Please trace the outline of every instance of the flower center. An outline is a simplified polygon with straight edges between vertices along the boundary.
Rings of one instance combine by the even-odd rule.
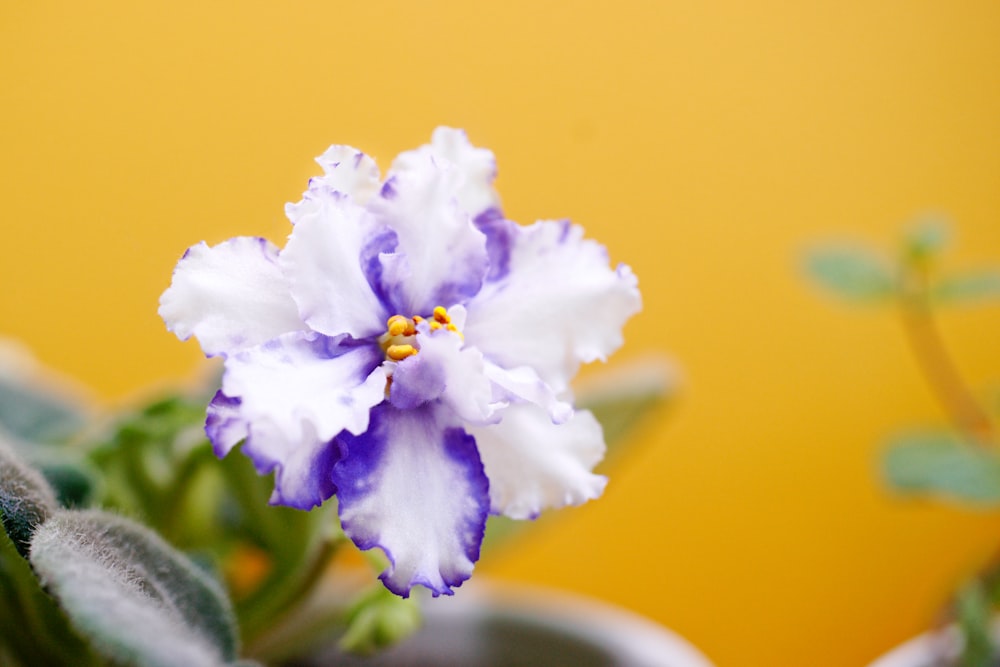
[[[418,334],[417,325],[427,320],[431,332],[443,329],[454,332],[462,337],[461,333],[451,319],[446,308],[440,305],[434,308],[431,318],[426,318],[416,315],[409,317],[398,314],[394,315],[387,320],[387,331],[379,337],[379,342],[388,360],[401,361],[418,353],[419,347],[416,337]]]

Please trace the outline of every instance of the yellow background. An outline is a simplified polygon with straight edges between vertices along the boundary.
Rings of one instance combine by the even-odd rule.
[[[627,328],[622,360],[663,349],[678,361],[686,378],[680,400],[644,430],[600,502],[567,512],[518,551],[493,554],[480,571],[580,591],[635,609],[681,632],[723,667],[858,666],[931,623],[952,585],[988,557],[1000,537],[1000,514],[898,499],[880,488],[874,467],[881,440],[900,426],[943,422],[943,415],[919,376],[892,310],[846,307],[806,287],[798,269],[802,250],[818,240],[847,237],[890,247],[911,215],[931,208],[957,220],[956,266],[1000,261],[1000,6],[995,2],[743,2],[304,2],[70,2],[1,0],[0,19],[0,333],[22,339],[46,362],[90,385],[111,404],[156,384],[193,378],[202,363],[195,343],[181,344],[164,330],[155,309],[176,260],[187,246],[245,233],[284,238],[283,203],[297,199],[328,143],[349,143],[370,152],[386,167],[396,153],[424,142],[438,123],[467,128],[472,141],[496,151],[506,212],[518,221],[569,216],[636,269],[646,308]],[[942,321],[944,334],[973,385],[1000,379],[999,308],[951,310]]]

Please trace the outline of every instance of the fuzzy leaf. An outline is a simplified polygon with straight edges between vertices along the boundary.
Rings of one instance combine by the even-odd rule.
[[[61,510],[56,512],[36,533],[31,544],[31,562],[49,591],[56,597],[79,632],[91,640],[93,646],[115,664],[151,666],[212,666],[230,663],[236,658],[237,638],[230,605],[219,584],[151,531],[124,518],[102,512]]]
[[[941,279],[932,286],[930,293],[931,298],[939,303],[948,304],[973,301],[1000,297],[1000,271],[994,270],[978,270],[964,273]]]
[[[0,664],[28,666],[35,665],[71,665],[75,667],[93,667],[104,664],[72,629],[66,616],[53,598],[44,591],[26,559],[21,556],[8,536],[0,532],[0,627],[5,629],[0,635]],[[10,628],[16,628],[17,632],[5,631]]]
[[[842,298],[854,301],[872,302],[883,300],[892,295],[895,288],[895,282],[889,267],[881,258],[862,249],[843,247],[837,248],[831,247],[813,251],[807,257],[805,263],[806,272],[816,283]]]
[[[49,518],[57,506],[56,497],[51,488],[40,473],[21,462],[5,439],[0,438],[0,515],[4,529],[21,555],[27,557],[31,539],[37,527]]]
[[[987,450],[965,443],[949,433],[924,433],[904,436],[891,444],[884,462],[884,470],[889,483],[901,491],[916,493],[933,493],[943,495],[959,501],[990,505],[1000,503],[1000,458],[991,450]]]

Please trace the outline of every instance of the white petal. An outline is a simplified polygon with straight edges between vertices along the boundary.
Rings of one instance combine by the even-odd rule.
[[[507,397],[512,397],[535,404],[547,411],[552,421],[556,423],[565,423],[573,414],[573,408],[571,404],[560,399],[558,395],[546,384],[539,377],[535,371],[525,365],[512,369],[504,369],[490,362],[485,362],[484,369],[486,376],[503,390],[503,394]]]
[[[326,194],[301,202],[295,226],[281,255],[280,265],[289,282],[291,291],[302,317],[312,329],[330,335],[348,333],[358,339],[384,332],[386,317],[385,310],[368,281],[363,260],[370,244],[378,242],[379,232],[363,209],[340,195]]]
[[[483,356],[478,350],[464,345],[461,336],[445,329],[430,332],[425,321],[418,326],[419,353],[399,363],[395,369],[389,400],[398,408],[405,409],[439,398],[461,419],[467,422],[481,424],[491,423],[499,419],[496,409],[503,406],[493,402],[493,391],[490,379],[486,376]]]
[[[190,248],[178,263],[173,275],[172,285],[161,295],[159,313],[169,329],[183,341],[195,335],[206,355],[224,354],[268,340],[280,334],[305,328],[277,262],[278,248],[262,238],[238,237],[209,248],[204,242]]]
[[[361,549],[382,548],[392,564],[380,577],[390,590],[405,597],[414,585],[424,585],[435,595],[452,593],[452,589],[470,576],[478,556],[489,507],[488,485],[473,439],[460,428],[450,427],[446,417],[433,404],[415,410],[398,410],[385,404],[373,412],[371,429],[357,437],[343,436],[347,456],[333,468],[341,520],[345,532]]]
[[[641,309],[641,301],[635,277],[626,265],[611,270],[604,247],[583,237],[583,228],[564,222],[540,222],[524,228],[510,223],[510,244],[507,271],[487,284],[467,306],[468,316],[464,331],[468,342],[481,350],[487,358],[506,368],[528,366],[537,371],[542,380],[558,392],[563,391],[581,363],[604,359],[622,344],[621,329],[627,319]]]
[[[241,451],[252,460],[258,472],[263,475],[274,472],[274,488],[269,502],[274,505],[282,505],[307,510],[320,505],[335,493],[336,488],[332,480],[333,466],[340,459],[341,450],[335,440],[325,440],[318,437],[312,423],[304,422],[301,429],[295,435],[296,440],[290,440],[291,433],[270,419],[260,418],[250,426],[250,432]]]
[[[541,408],[530,404],[515,404],[507,408],[500,424],[469,429],[476,440],[490,485],[491,511],[517,519],[533,518],[545,509],[576,505],[599,496],[605,487],[606,478],[591,473],[592,468],[602,459],[605,449],[601,427],[590,412],[578,411],[573,418],[564,424],[555,425]]]
[[[385,184],[381,196],[370,201],[369,208],[379,219],[396,233],[398,243],[394,252],[382,255],[383,274],[382,283],[393,304],[405,315],[429,315],[435,306],[462,303],[479,291],[488,267],[485,235],[476,228],[468,214],[461,210],[456,201],[457,174],[428,161],[422,167],[398,174]]]
[[[333,145],[316,160],[324,169],[325,175],[310,183],[311,189],[314,184],[321,184],[333,191],[345,194],[358,204],[363,205],[378,192],[380,185],[380,174],[377,166],[373,159],[357,149],[346,145]]]
[[[496,176],[496,164],[494,155],[490,150],[472,146],[463,130],[439,126],[433,133],[431,143],[400,154],[392,164],[389,175],[423,169],[428,159],[457,173],[459,183],[454,191],[460,208],[474,218],[489,209],[499,207],[499,197],[492,186]]]
[[[344,429],[357,434],[367,429],[370,409],[384,399],[386,375],[380,366],[382,355],[377,346],[347,346],[340,338],[330,338],[313,332],[303,333],[295,332],[235,354],[227,359],[222,389],[225,395],[240,400],[239,410],[242,420],[250,424],[251,436],[257,423],[270,422],[285,435],[284,439],[291,447],[313,436],[320,441],[330,440]],[[275,452],[275,460],[281,460],[282,452]],[[313,431],[307,432],[307,423]]]

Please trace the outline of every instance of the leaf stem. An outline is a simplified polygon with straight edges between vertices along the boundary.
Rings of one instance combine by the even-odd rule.
[[[903,272],[901,284],[900,301],[903,323],[913,352],[927,381],[956,427],[974,442],[983,443],[993,441],[993,426],[990,419],[969,390],[945,345],[936,324],[930,304],[926,273],[918,269]]]

